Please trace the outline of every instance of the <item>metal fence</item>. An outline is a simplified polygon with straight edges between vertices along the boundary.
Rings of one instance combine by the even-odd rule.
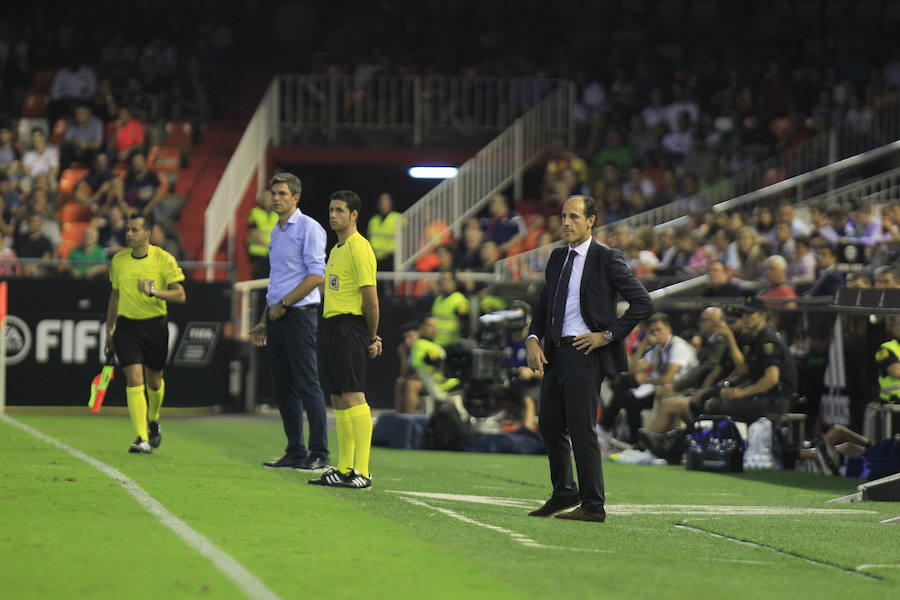
[[[472,146],[472,137],[489,140],[554,91],[570,84],[566,80],[539,78],[504,78],[389,75],[359,76],[355,75],[325,74],[321,75],[287,75],[279,77],[280,99],[279,123],[282,139],[294,143],[326,144],[346,141],[348,134],[355,139],[366,139],[386,145],[453,145],[464,139],[466,144]]]
[[[395,259],[395,271],[410,269],[419,256],[440,244],[445,232],[459,232],[464,221],[478,212],[488,203],[492,195],[499,192],[518,179],[517,188],[521,187],[521,175],[546,149],[555,139],[566,136],[570,133],[574,86],[568,85],[553,92],[529,111],[462,166],[455,178],[444,180],[405,212],[397,232]]]

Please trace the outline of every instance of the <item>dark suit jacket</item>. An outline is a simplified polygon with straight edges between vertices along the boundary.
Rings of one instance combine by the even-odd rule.
[[[599,352],[604,373],[609,375],[629,370],[624,340],[638,322],[652,312],[652,301],[645,287],[632,273],[625,263],[620,251],[592,241],[586,255],[580,290],[580,302],[582,317],[593,333],[609,329],[615,337],[611,343],[595,352]],[[534,311],[530,332],[540,339],[549,339],[553,297],[569,249],[567,245],[553,250],[545,270],[545,285]],[[616,318],[617,295],[631,304],[623,317]]]
[[[804,297],[823,296],[833,296],[837,289],[844,286],[844,276],[834,268],[829,268],[822,271],[812,286],[803,295]]]

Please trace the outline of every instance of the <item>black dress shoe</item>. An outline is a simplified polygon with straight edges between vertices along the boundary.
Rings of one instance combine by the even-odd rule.
[[[561,510],[580,504],[580,498],[578,494],[574,494],[570,496],[560,497],[552,496],[539,508],[529,513],[529,516],[546,517]]]
[[[308,455],[293,467],[296,469],[306,471],[318,471],[328,468],[329,464],[327,459],[313,455]]]
[[[275,461],[268,461],[262,463],[264,467],[276,469],[280,468],[291,469],[297,468],[305,459],[305,457],[301,458],[286,454],[281,458]]]
[[[561,519],[587,521],[590,522],[604,522],[606,517],[605,509],[601,506],[599,511],[588,511],[580,506],[571,511],[555,515],[555,518]]]

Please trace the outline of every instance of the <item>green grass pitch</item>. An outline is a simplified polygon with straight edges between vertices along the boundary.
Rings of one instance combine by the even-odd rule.
[[[284,437],[278,419],[235,416],[163,418],[163,445],[151,456],[127,454],[133,436],[128,417],[16,414],[12,417],[121,471],[184,522],[232,557],[280,598],[490,599],[683,598],[900,598],[900,522],[880,523],[900,514],[900,503],[825,504],[827,500],[853,492],[858,481],[800,472],[753,472],[735,475],[689,472],[680,467],[653,467],[604,463],[608,516],[605,525],[526,517],[550,493],[546,457],[372,449],[373,489],[367,492],[307,486],[308,473],[263,470],[261,461],[280,454]],[[64,451],[0,420],[0,598],[244,598],[242,590],[135,501],[120,483]]]

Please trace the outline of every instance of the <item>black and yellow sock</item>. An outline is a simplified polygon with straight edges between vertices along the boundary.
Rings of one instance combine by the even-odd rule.
[[[160,379],[160,386],[158,390],[153,390],[149,385],[147,386],[148,412],[148,420],[152,422],[154,421],[158,421],[160,416],[160,409],[163,402],[165,387],[165,379]]]
[[[335,409],[334,412],[336,421],[337,437],[338,441],[339,457],[336,467],[340,472],[345,474],[350,472],[353,467],[354,447],[354,435],[353,424],[351,421],[350,409]]]
[[[126,399],[131,420],[138,436],[144,441],[148,441],[147,408],[147,402],[144,390],[144,385],[130,387],[126,386]]]
[[[349,415],[352,425],[352,434],[355,446],[355,453],[354,468],[364,476],[369,477],[369,462],[373,425],[370,408],[366,402],[362,404],[353,406],[346,411]]]

